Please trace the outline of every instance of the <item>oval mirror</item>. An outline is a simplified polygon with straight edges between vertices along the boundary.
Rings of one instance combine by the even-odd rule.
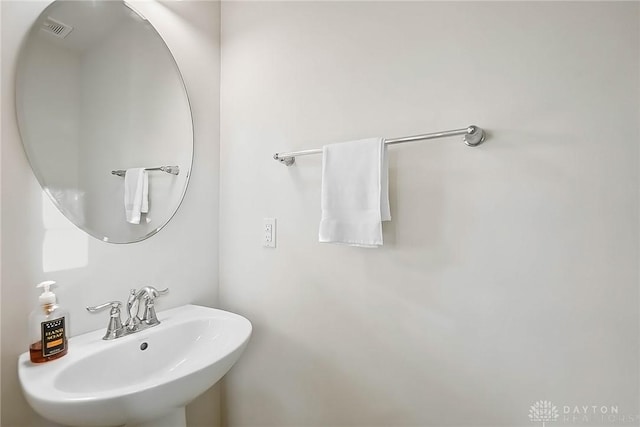
[[[176,63],[166,44],[149,22],[123,1],[71,1],[59,0],[52,3],[37,19],[21,50],[16,81],[16,101],[19,128],[27,156],[40,185],[63,214],[76,225],[96,238],[113,243],[128,243],[143,240],[160,230],[176,212],[185,193],[192,165],[193,147],[193,132],[191,112],[184,84]]]

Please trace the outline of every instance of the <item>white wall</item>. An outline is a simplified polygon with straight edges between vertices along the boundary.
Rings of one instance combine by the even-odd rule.
[[[541,398],[562,405],[617,405],[620,415],[637,416],[639,391],[638,265],[639,11],[638,3],[482,2],[226,2],[222,3],[220,297],[224,308],[246,315],[255,325],[250,346],[225,381],[226,422],[232,426],[529,426],[529,406]],[[318,244],[321,158],[301,156],[290,169],[270,159],[274,152],[318,147],[327,143],[378,135],[392,137],[463,127],[475,123],[489,130],[489,138],[481,148],[466,148],[458,138],[397,146],[390,149],[392,222],[384,225],[384,248],[373,250]],[[274,250],[261,247],[262,217],[278,217],[278,247]]]
[[[31,24],[49,2],[2,1],[2,154],[1,158],[2,246],[2,292],[0,300],[2,312],[2,427],[21,427],[30,425],[34,416],[22,397],[17,379],[16,362],[18,355],[27,349],[27,316],[38,296],[32,285],[46,278],[57,280],[59,301],[71,310],[71,335],[106,327],[108,314],[90,315],[84,310],[85,306],[127,296],[129,289],[149,283],[170,288],[171,293],[158,301],[158,309],[164,309],[192,302],[213,306],[217,306],[218,270],[219,65],[219,4],[215,2],[141,2],[137,7],[159,31],[171,49],[182,71],[190,98],[194,120],[195,158],[189,187],[180,210],[162,232],[140,243],[125,245],[113,245],[90,239],[86,248],[87,265],[44,274],[43,270],[44,216],[52,207],[41,191],[24,154],[15,120],[14,95],[15,64],[20,44]],[[219,416],[217,390],[213,390],[188,408],[188,423],[193,426],[215,425]],[[71,256],[62,242],[51,249],[65,257]],[[69,234],[81,233],[68,222]]]

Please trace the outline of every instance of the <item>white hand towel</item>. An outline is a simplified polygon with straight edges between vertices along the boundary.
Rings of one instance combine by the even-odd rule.
[[[141,213],[148,213],[149,211],[148,200],[149,200],[148,193],[149,188],[148,179],[148,173],[145,169],[143,172],[143,184],[142,189],[143,191],[142,196]]]
[[[383,138],[367,139],[323,146],[323,153],[321,203],[322,213],[319,234],[319,241],[325,243],[337,243],[365,247],[377,247],[383,244],[381,221],[391,220],[388,193],[388,163],[386,157],[386,146]]]
[[[124,190],[124,198],[126,221],[133,224],[140,224],[141,213],[148,213],[148,180],[147,171],[141,168],[126,169],[125,175]]]

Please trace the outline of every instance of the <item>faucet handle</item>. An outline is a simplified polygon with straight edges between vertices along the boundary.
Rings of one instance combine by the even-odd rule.
[[[123,328],[120,316],[120,308],[122,304],[120,301],[113,301],[105,303],[95,306],[90,306],[86,307],[87,311],[94,313],[100,311],[105,308],[111,307],[110,314],[110,318],[108,326],[105,334],[102,340],[109,340],[117,338],[124,335],[124,328]]]
[[[166,295],[169,291],[169,287],[162,290],[159,290],[154,287],[149,285],[143,288],[151,298],[155,298],[162,295]]]
[[[119,301],[110,301],[112,302],[108,302],[95,306],[88,306],[87,305],[86,310],[92,313],[94,313],[100,311],[105,308],[110,307],[111,307],[111,313],[109,313],[113,316],[115,314],[119,314],[122,303]]]
[[[155,298],[162,295],[166,295],[170,290],[167,288],[163,290],[158,290],[152,286],[148,286],[144,288],[146,290],[146,294],[144,298],[145,302],[145,311],[142,320],[147,326],[154,326],[160,323],[160,322],[157,318],[154,305],[155,301]]]

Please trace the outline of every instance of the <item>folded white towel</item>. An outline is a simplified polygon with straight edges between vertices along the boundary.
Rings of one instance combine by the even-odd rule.
[[[143,172],[143,184],[142,189],[143,191],[142,196],[141,213],[148,213],[149,211],[149,200],[148,191],[149,193],[148,173],[145,169]]]
[[[126,221],[133,224],[140,224],[141,213],[148,213],[148,178],[147,171],[143,168],[126,169],[125,175],[124,190],[124,198]]]
[[[322,213],[319,232],[319,241],[325,243],[337,243],[365,247],[377,247],[383,244],[381,221],[391,220],[388,193],[388,165],[385,146],[383,137],[367,139],[323,146],[323,153],[321,203]]]

